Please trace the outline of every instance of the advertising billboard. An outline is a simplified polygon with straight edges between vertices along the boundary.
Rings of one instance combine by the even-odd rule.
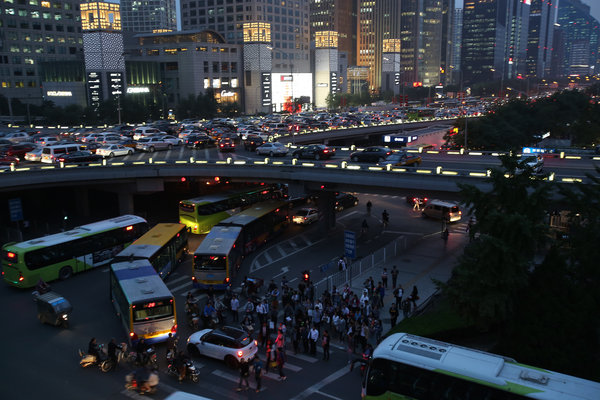
[[[275,111],[281,111],[287,108],[285,104],[291,104],[293,99],[308,98],[311,103],[313,100],[312,92],[313,90],[312,73],[272,73],[272,101]]]

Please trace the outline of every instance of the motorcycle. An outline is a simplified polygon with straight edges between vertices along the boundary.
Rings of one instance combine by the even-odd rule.
[[[141,394],[152,394],[156,392],[159,381],[158,373],[148,371],[144,367],[137,370],[125,376],[125,381],[126,379],[125,388],[128,390],[136,391]]]
[[[186,370],[185,374],[185,378],[190,380],[195,383],[199,383],[199,370],[193,365],[192,361],[185,359],[185,366]],[[167,373],[172,376],[179,377],[180,375],[178,368],[174,364],[173,362],[169,362],[167,369]]]
[[[137,355],[138,354],[134,353],[136,358],[135,364],[144,367],[148,366],[153,370],[158,370],[158,365],[157,356],[155,348],[151,345],[145,352],[141,360],[137,360]]]
[[[80,349],[78,349],[78,353],[81,358],[80,362],[79,362],[82,367],[85,368],[92,366],[98,366],[102,372],[107,372],[111,370],[113,365],[111,361],[107,357],[104,351],[102,343],[99,346],[99,351],[100,357],[96,357],[95,355],[87,354]]]

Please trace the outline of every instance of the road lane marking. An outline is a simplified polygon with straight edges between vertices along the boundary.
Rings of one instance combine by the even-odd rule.
[[[308,362],[313,363],[317,362],[318,360],[317,358],[308,356],[301,354],[286,353],[287,356],[289,356],[297,358]]]
[[[169,286],[169,284],[173,284],[182,280],[189,279],[189,277],[187,276],[180,276],[180,277],[172,279],[171,279],[167,282],[167,286]]]
[[[185,288],[192,285],[192,284],[191,280],[187,282],[174,288],[169,288],[171,292],[176,292],[180,289]]]
[[[290,400],[302,400],[308,397],[330,383],[338,379],[349,372],[349,368],[346,366],[341,369],[335,372],[327,377],[321,381],[311,386],[296,396]]]
[[[313,393],[316,393],[323,396],[336,400],[344,400],[340,398],[320,391],[317,391]]]
[[[265,251],[264,254],[265,259],[266,257],[267,263],[272,263],[273,259],[272,258],[268,253],[268,251]]]
[[[351,212],[346,214],[338,218],[336,218],[336,220],[340,220],[350,216],[358,213],[358,211],[353,211]]]

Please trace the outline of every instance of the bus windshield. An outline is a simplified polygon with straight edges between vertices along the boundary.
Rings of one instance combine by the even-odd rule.
[[[204,255],[202,256],[195,256],[195,270],[226,270],[226,256],[220,256]]]
[[[160,318],[168,317],[173,315],[173,307],[171,302],[167,300],[156,302],[149,302],[140,304],[136,304],[133,306],[134,312],[133,311],[134,322],[140,322],[152,320]]]

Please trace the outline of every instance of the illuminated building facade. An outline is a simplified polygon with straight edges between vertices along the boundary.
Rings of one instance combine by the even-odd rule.
[[[357,48],[356,43],[357,38],[356,1],[342,0],[310,0],[310,21],[311,41],[314,42],[316,32],[323,31],[334,31],[338,33],[338,51],[346,53],[348,62],[354,66],[356,63],[356,52]]]
[[[79,8],[79,1],[70,0],[56,1],[24,0],[5,1],[0,3],[0,92],[8,98],[17,99],[23,102],[40,104],[44,97],[43,88],[44,78],[59,83],[75,82],[82,84],[82,74],[70,74],[71,68],[80,71],[83,57],[83,41],[81,31]],[[56,68],[49,69],[48,73],[44,74],[43,65],[53,64]],[[73,68],[74,63],[79,65]]]
[[[552,2],[545,0],[532,0],[529,21],[529,29],[526,66],[527,68],[526,75],[532,77],[544,78],[550,75],[553,45],[554,26],[556,6]]]
[[[327,107],[327,96],[341,92],[340,81],[339,54],[338,46],[339,40],[339,34],[335,31],[319,31],[315,33],[315,103],[316,107]]]
[[[273,71],[280,72],[310,72],[309,0],[264,1],[256,0],[234,1],[206,0],[181,0],[181,21],[183,30],[212,30],[222,35],[228,43],[244,45],[244,23],[253,22],[264,22],[270,24],[272,33],[270,46],[272,49]]]
[[[381,87],[383,53],[383,43],[384,39],[396,39],[400,37],[400,2],[396,0],[358,0],[358,5],[357,14],[358,18],[357,39],[357,65],[361,67],[368,67],[368,73],[369,91],[374,92],[379,91]]]
[[[525,73],[526,50],[529,18],[530,0],[464,0],[461,60],[461,67],[465,82],[469,83],[504,78],[513,78]]]
[[[176,0],[120,0],[123,30],[130,32],[143,33],[165,31],[173,31],[177,29]]]
[[[599,37],[600,33],[599,22],[590,15],[590,7],[579,0],[561,0],[558,5],[557,23],[559,24],[563,34],[565,56],[562,61],[562,67],[560,73],[561,76],[576,75],[588,75],[596,73],[596,66],[598,60]]]

